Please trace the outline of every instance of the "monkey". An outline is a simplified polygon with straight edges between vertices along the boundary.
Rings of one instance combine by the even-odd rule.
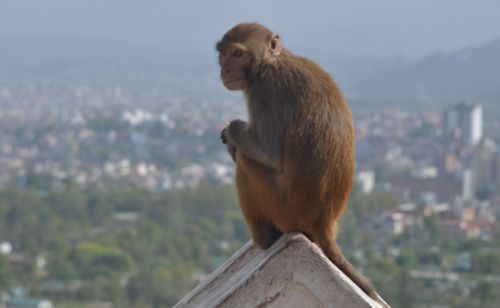
[[[229,90],[244,92],[248,114],[248,122],[238,119],[230,121],[221,132],[222,142],[235,162],[235,183],[239,203],[253,240],[261,249],[268,249],[282,234],[297,231],[301,232],[319,246],[327,257],[370,297],[385,306],[385,302],[380,298],[371,283],[347,261],[336,241],[337,223],[346,205],[353,185],[355,168],[354,157],[355,128],[351,111],[335,82],[320,66],[308,59],[294,54],[282,46],[280,36],[259,23],[241,23],[229,30],[216,45],[222,83]]]

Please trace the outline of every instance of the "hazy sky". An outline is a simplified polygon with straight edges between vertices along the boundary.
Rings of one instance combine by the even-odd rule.
[[[436,51],[451,51],[470,45],[481,44],[500,36],[500,0],[467,1],[463,0],[425,0],[413,1],[391,0],[356,0],[332,1],[266,0],[240,1],[232,0],[168,1],[150,0],[140,1],[118,0],[1,0],[0,5],[0,43],[24,40],[67,37],[106,40],[124,42],[139,46],[156,46],[174,51],[213,51],[214,42],[231,26],[241,21],[259,21],[282,35],[285,45],[295,50],[306,51],[321,51],[347,57],[388,58],[399,56],[412,60]]]

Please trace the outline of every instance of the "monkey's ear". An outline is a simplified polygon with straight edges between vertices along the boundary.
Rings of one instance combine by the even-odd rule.
[[[282,47],[280,38],[278,34],[274,34],[271,40],[270,45],[270,51],[273,56],[278,56],[281,52]]]

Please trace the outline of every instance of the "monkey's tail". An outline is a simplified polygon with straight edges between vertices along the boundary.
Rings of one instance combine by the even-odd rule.
[[[326,256],[345,274],[359,287],[371,298],[377,302],[383,307],[390,307],[378,294],[373,286],[369,280],[357,271],[353,265],[344,257],[339,246],[333,238],[323,237],[317,243],[322,249]]]

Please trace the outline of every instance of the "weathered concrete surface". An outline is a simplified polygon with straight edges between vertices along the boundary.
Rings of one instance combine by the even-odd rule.
[[[196,287],[174,306],[175,308],[186,307],[287,307],[295,308],[313,307],[340,307],[344,308],[359,307],[380,307],[380,305],[372,300],[343,273],[325,257],[320,249],[303,235],[299,233],[284,235],[271,247],[265,251],[258,248],[250,242],[246,244],[218,269]]]

